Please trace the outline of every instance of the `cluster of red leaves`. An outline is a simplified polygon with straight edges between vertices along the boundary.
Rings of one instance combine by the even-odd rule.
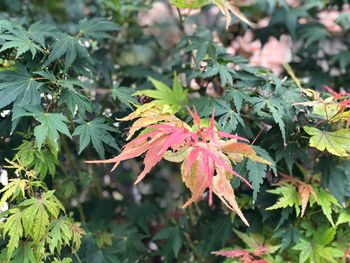
[[[245,250],[238,249],[230,250],[226,250],[212,252],[212,254],[223,256],[229,258],[236,258],[240,259],[243,263],[266,263],[268,262],[263,259],[260,257],[267,253],[268,253],[268,249],[266,247],[262,246],[254,250],[253,252]]]
[[[325,85],[323,87],[330,93],[332,94],[334,99],[338,101],[340,106],[346,108],[350,108],[350,93],[344,92],[337,92],[332,89],[329,87]]]
[[[231,161],[238,162],[242,160],[246,157],[258,162],[268,162],[256,155],[256,153],[250,145],[237,141],[242,141],[249,142],[245,138],[218,131],[215,126],[214,114],[212,115],[209,125],[203,126],[202,122],[197,113],[189,111],[193,119],[193,124],[192,128],[173,115],[169,114],[163,114],[158,108],[148,108],[143,106],[127,117],[121,120],[129,120],[138,118],[134,123],[130,129],[128,138],[132,137],[136,131],[143,129],[139,136],[127,143],[120,154],[114,158],[106,160],[90,161],[88,163],[115,163],[112,169],[112,171],[123,161],[129,159],[145,154],[144,161],[144,169],[135,181],[135,184],[139,183],[162,158],[174,162],[182,162],[181,168],[182,178],[186,186],[190,189],[192,196],[183,206],[183,208],[200,199],[207,188],[209,188],[209,203],[211,206],[212,202],[214,192],[227,207],[236,212],[245,224],[249,225],[246,219],[240,209],[236,201],[234,191],[230,183],[230,179],[234,176],[238,177],[250,187],[250,183],[233,170]]]

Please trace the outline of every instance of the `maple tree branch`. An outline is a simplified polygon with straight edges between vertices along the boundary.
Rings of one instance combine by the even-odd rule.
[[[254,144],[261,135],[262,133],[267,127],[264,125],[260,130],[258,134],[256,136],[251,144],[252,146]]]

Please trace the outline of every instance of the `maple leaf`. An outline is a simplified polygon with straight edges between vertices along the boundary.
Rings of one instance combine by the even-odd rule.
[[[45,112],[39,107],[31,107],[30,106],[26,107],[27,112],[20,115],[17,117],[27,116],[31,116],[41,124],[34,128],[34,133],[39,150],[40,150],[46,139],[54,146],[57,151],[58,149],[58,145],[59,133],[65,134],[71,139],[71,135],[67,126],[68,119],[64,115],[60,113],[49,113]]]
[[[310,198],[310,196],[312,193],[317,201],[317,197],[311,185],[305,184],[301,184],[298,188],[299,195],[301,200],[301,216],[302,218],[304,214],[308,203]]]
[[[128,107],[128,108],[133,109],[132,104],[136,105],[137,101],[134,97],[133,99],[132,95],[133,91],[129,88],[120,86],[118,85],[114,85],[112,92],[112,96],[114,100],[118,100],[121,104],[123,104]]]
[[[4,226],[3,231],[3,236],[8,235],[10,239],[8,244],[7,245],[8,251],[7,249],[8,256],[11,256],[14,250],[18,247],[20,238],[22,237],[24,233],[22,225],[23,217],[23,213],[20,209],[16,208],[10,210],[12,215],[8,217]]]
[[[0,109],[14,102],[15,106],[20,108],[26,105],[35,105],[40,103],[40,88],[43,84],[33,79],[32,77],[22,65],[18,65],[15,71],[2,71],[0,74],[0,80],[5,81],[0,83]]]
[[[341,207],[341,206],[337,200],[332,194],[327,191],[323,189],[316,190],[317,200],[313,200],[315,199],[311,198],[311,206],[312,204],[312,203],[317,202],[319,206],[321,206],[322,211],[323,213],[331,224],[332,224],[333,227],[335,227],[332,216],[332,211],[334,206]]]
[[[76,122],[80,125],[74,130],[73,136],[79,136],[79,154],[88,146],[91,141],[94,148],[95,148],[101,158],[104,158],[104,148],[103,143],[104,143],[116,149],[119,149],[118,145],[115,142],[113,136],[109,132],[113,132],[116,130],[105,123],[104,119],[100,118],[97,118],[88,122],[84,120],[79,120]]]
[[[348,223],[350,226],[350,214],[348,212],[344,211],[343,210],[340,214],[336,223],[336,227],[337,226],[341,224]]]
[[[46,67],[53,62],[63,57],[65,58],[65,70],[67,71],[78,58],[83,58],[93,64],[91,56],[86,47],[81,44],[78,37],[74,37],[67,35],[62,35],[62,37],[54,43],[51,53],[47,60],[42,67]]]
[[[22,27],[18,26],[14,26],[10,27],[7,27],[7,32],[1,34],[1,39],[5,42],[0,49],[0,53],[8,49],[14,48],[17,51],[16,58],[29,51],[31,52],[33,60],[38,50],[39,51],[43,53],[43,49],[36,43],[35,43],[37,39],[33,38],[32,34],[28,34]]]
[[[27,188],[28,180],[17,178],[16,179],[12,179],[7,185],[0,190],[0,193],[3,193],[2,197],[0,201],[0,207],[10,198],[14,199],[15,198],[21,194],[23,198],[25,195],[25,189]]]
[[[53,254],[56,249],[60,253],[61,250],[63,245],[69,245],[69,243],[72,237],[71,225],[69,221],[65,218],[60,218],[50,223],[47,230],[48,230],[48,235],[50,239],[49,247],[51,254],[52,252]]]
[[[167,250],[168,254],[173,254],[175,258],[177,258],[183,242],[182,237],[183,236],[182,231],[179,227],[166,227],[159,231],[153,238],[153,240],[166,240],[167,242],[166,250]]]
[[[43,237],[50,222],[50,216],[57,220],[60,210],[64,210],[63,206],[53,194],[54,191],[48,191],[39,198],[32,197],[32,198],[25,200],[19,204],[20,207],[24,207],[23,212],[23,225],[26,235],[32,237],[34,241],[39,241]]]
[[[109,33],[120,29],[120,26],[114,23],[103,18],[94,18],[87,20],[86,18],[84,19],[79,21],[79,35],[81,35],[88,39],[90,38],[95,39],[101,39],[110,37]]]
[[[81,228],[81,224],[79,222],[75,222],[71,224],[72,236],[72,247],[74,252],[78,251],[81,245],[81,240],[83,235],[85,235],[85,231]]]
[[[340,258],[343,256],[343,252],[339,249],[331,245],[331,241],[332,242],[335,236],[336,232],[335,228],[321,227],[315,231],[311,230],[312,234],[312,239],[307,239],[303,238],[299,240],[299,242],[291,249],[295,250],[300,251],[299,258],[300,263],[306,262],[308,259],[312,262],[335,262],[333,263],[340,262],[335,258]]]
[[[85,86],[82,82],[73,80],[60,80],[56,82],[61,86],[65,88],[58,102],[59,105],[65,104],[67,105],[70,112],[71,112],[74,116],[77,111],[82,115],[84,116],[86,111],[91,112],[93,111],[92,105],[88,98],[79,92],[74,86],[83,87]]]
[[[146,90],[141,90],[134,93],[133,96],[146,96],[155,99],[152,103],[157,105],[162,106],[162,110],[165,110],[170,113],[175,113],[179,111],[188,103],[187,94],[187,90],[183,89],[177,77],[176,73],[174,73],[173,82],[173,87],[171,88],[165,84],[157,80],[150,77],[149,79],[153,85],[157,89],[153,90],[148,89]]]
[[[166,159],[170,160],[174,158],[176,162],[182,162],[181,170],[183,180],[192,193],[192,197],[183,205],[183,208],[198,200],[207,188],[209,188],[209,203],[211,206],[213,193],[215,193],[228,208],[236,212],[245,224],[248,224],[235,199],[234,191],[229,180],[234,176],[239,178],[251,187],[250,183],[233,170],[230,160],[241,160],[245,157],[257,162],[269,163],[257,155],[253,148],[249,145],[237,142],[238,140],[248,141],[241,137],[218,131],[215,126],[214,112],[208,125],[204,125],[197,112],[191,113],[193,120],[192,128],[171,114],[162,114],[162,112],[153,106],[144,106],[149,111],[143,109],[136,113],[132,113],[123,120],[139,118],[134,123],[130,130],[128,139],[139,129],[144,129],[140,135],[125,145],[121,153],[112,159],[95,161],[89,161],[86,163],[115,163],[112,169],[112,171],[119,165],[121,161],[137,157],[145,153],[144,162],[144,168],[136,180],[135,184],[139,183],[161,159]],[[174,154],[178,155],[175,159]],[[227,141],[223,139],[231,139]]]
[[[300,206],[301,204],[298,193],[293,185],[287,184],[272,190],[268,190],[267,192],[274,194],[276,194],[282,196],[278,199],[277,203],[272,206],[269,207],[265,209],[268,210],[272,210],[282,208],[290,207],[294,207],[296,211],[296,214],[299,215],[300,211]]]
[[[310,146],[322,151],[326,150],[331,153],[335,155],[343,157],[350,156],[350,129],[341,129],[333,132],[323,131],[313,127],[304,126],[304,130],[310,135],[311,135],[310,140]]]
[[[335,197],[327,191],[323,189],[319,189],[315,188],[310,185],[296,179],[290,176],[283,175],[283,180],[278,184],[282,186],[279,186],[278,188],[271,190],[266,191],[273,194],[281,195],[277,202],[277,203],[270,207],[266,208],[266,210],[272,210],[282,208],[290,207],[294,207],[296,212],[297,216],[299,216],[301,206],[301,217],[303,217],[308,203],[312,206],[316,203],[321,207],[323,213],[331,224],[335,227],[332,217],[332,208],[334,205],[340,207],[340,205]]]
[[[293,185],[298,188],[299,197],[301,205],[301,216],[302,218],[304,214],[311,195],[312,195],[317,203],[318,200],[317,195],[312,186],[291,176],[286,175],[282,174],[283,180],[278,184],[284,184],[289,183]]]

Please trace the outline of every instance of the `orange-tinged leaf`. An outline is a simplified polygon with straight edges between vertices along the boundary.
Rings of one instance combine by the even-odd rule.
[[[157,116],[156,111],[155,110],[154,115],[149,113],[149,115],[139,119],[135,121],[131,128],[130,128],[127,139],[128,140],[139,130],[148,126],[154,124],[166,121],[169,122],[175,122],[180,121],[175,116],[171,115],[159,115],[159,112]]]
[[[302,218],[304,214],[308,203],[310,198],[310,194],[312,194],[314,196],[315,200],[317,200],[317,196],[313,189],[314,188],[310,185],[303,183],[298,186],[298,190],[301,201],[301,216]]]
[[[268,165],[271,165],[271,163],[264,159],[258,156],[252,146],[247,144],[241,143],[234,140],[230,140],[230,141],[223,143],[223,145],[221,149],[222,151],[228,154],[228,156],[232,161],[237,162],[241,162],[244,158],[248,158],[256,162],[259,162],[264,163]]]
[[[219,171],[218,175],[214,176],[213,181],[213,190],[214,192],[221,200],[226,206],[237,213],[237,214],[246,225],[249,226],[249,224],[246,218],[245,218],[236,201],[234,191],[229,181],[226,177],[224,172],[223,169],[219,169]]]
[[[208,184],[204,171],[201,171],[197,161],[193,164],[187,174],[185,173],[186,161],[184,161],[181,167],[182,179],[185,184],[190,190],[192,195],[190,199],[186,201],[182,208],[185,208],[190,205],[194,202],[198,201],[202,196],[204,192],[208,186]]]

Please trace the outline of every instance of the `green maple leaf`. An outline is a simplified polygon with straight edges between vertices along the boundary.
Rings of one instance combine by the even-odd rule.
[[[64,115],[60,113],[47,113],[42,111],[42,109],[35,107],[26,107],[27,112],[20,115],[21,116],[31,116],[41,124],[34,128],[34,133],[39,150],[41,150],[42,145],[44,144],[47,139],[51,146],[52,144],[57,151],[58,149],[58,145],[59,133],[65,134],[71,139],[71,135],[67,126],[68,119]]]
[[[284,159],[285,162],[290,173],[292,173],[292,170],[295,163],[298,159],[303,160],[307,159],[307,158],[306,154],[302,151],[300,147],[297,143],[289,142],[285,148],[282,143],[276,143],[272,145],[272,148],[276,149],[276,162],[278,162],[283,159]]]
[[[224,116],[232,110],[229,104],[224,100],[216,98],[212,98],[204,96],[202,97],[191,100],[191,105],[193,105],[196,109],[200,117],[207,117],[211,115],[214,109],[214,111],[215,115],[218,116],[222,115]],[[220,124],[224,124],[223,119],[220,123]],[[221,117],[224,118],[226,117]]]
[[[312,195],[311,194],[310,200],[310,204],[313,205],[313,203],[317,202],[319,206],[321,206],[322,211],[323,213],[331,224],[332,224],[333,227],[335,227],[332,216],[332,210],[333,206],[336,206],[341,207],[341,206],[337,200],[332,194],[327,191],[323,189],[318,190],[316,189],[317,200],[316,201]]]
[[[86,19],[79,21],[79,34],[80,34],[87,38],[100,39],[110,37],[109,32],[115,31],[120,29],[120,26],[113,22],[107,20],[103,18],[93,18],[88,20]]]
[[[50,24],[39,21],[30,25],[27,31],[28,36],[33,40],[38,43],[43,47],[45,46],[45,41],[47,37],[49,37],[53,36],[53,33],[57,30],[55,26]]]
[[[14,102],[17,107],[21,108],[26,105],[36,105],[40,103],[40,92],[39,90],[42,85],[43,84],[33,79],[22,65],[17,65],[16,71],[0,71],[0,80],[5,81],[0,84],[0,109]]]
[[[22,238],[22,237],[24,233],[22,223],[24,214],[23,213],[20,209],[16,208],[10,210],[12,215],[8,217],[4,225],[3,232],[3,236],[8,235],[9,237],[9,241],[7,245],[7,255],[10,257],[15,249],[18,247],[20,238]]]
[[[51,53],[47,60],[44,64],[43,66],[46,67],[53,62],[63,57],[65,58],[65,70],[69,69],[73,63],[78,57],[87,59],[92,65],[94,63],[93,62],[89,53],[86,47],[79,43],[79,39],[78,37],[74,37],[67,35],[64,36],[64,37],[55,42],[51,51]]]
[[[182,246],[183,241],[182,240],[182,236],[181,229],[178,227],[166,227],[161,230],[154,236],[153,240],[166,240],[167,244],[165,248],[167,254],[172,254],[176,259]]]
[[[105,158],[104,155],[104,148],[103,143],[104,143],[116,149],[119,149],[118,145],[115,143],[115,139],[112,137],[108,131],[114,132],[115,129],[108,125],[104,123],[104,119],[100,118],[97,118],[93,120],[88,122],[82,120],[78,120],[77,123],[81,124],[74,130],[73,136],[79,136],[79,154],[88,146],[91,141],[93,146],[101,158]]]
[[[253,198],[255,201],[257,197],[257,193],[258,193],[260,189],[260,186],[263,182],[264,177],[265,179],[267,168],[266,164],[262,163],[259,163],[251,160],[247,160],[247,166],[246,164],[247,169],[249,172],[249,180],[252,184],[253,188]]]
[[[330,245],[334,238],[336,233],[336,229],[334,228],[321,227],[315,231],[312,231],[312,239],[310,240],[303,238],[299,240],[298,244],[293,247],[294,250],[300,251],[299,258],[299,263],[303,263],[307,261],[311,262],[324,263],[335,263],[340,262],[336,259],[344,256],[342,250]]]
[[[33,169],[41,177],[39,178],[43,178],[48,174],[55,175],[56,165],[58,164],[57,153],[48,149],[44,148],[39,150],[35,143],[36,142],[28,141],[24,140],[20,146],[16,148],[17,152],[14,159],[19,160],[19,163],[24,166],[28,169]]]
[[[78,89],[74,88],[75,86],[83,88],[85,87],[84,83],[81,82],[77,80],[60,80],[56,82],[65,89],[62,94],[62,95],[59,100],[59,105],[63,104],[63,103],[67,105],[70,112],[74,115],[77,110],[82,116],[84,116],[86,111],[91,112],[93,111],[92,105],[89,99],[81,93],[80,93]]]
[[[11,132],[14,131],[20,119],[19,118],[25,111],[25,107],[28,105],[39,105],[41,100],[40,97],[40,93],[43,83],[41,83],[32,78],[32,76],[28,74],[27,70],[21,65],[17,65],[16,70],[12,71],[4,71],[0,72],[0,80],[5,81],[0,83],[0,109],[12,103],[13,103],[12,116],[12,125]]]
[[[14,263],[38,263],[35,252],[33,248],[33,244],[34,243],[26,241],[28,242],[21,242],[17,249],[13,252],[12,256],[10,256],[9,262]]]
[[[350,129],[342,129],[333,132],[323,131],[313,127],[309,127],[305,126],[304,129],[306,133],[310,135],[310,146],[315,148],[321,151],[325,151],[326,150],[331,153],[335,155],[343,157],[350,156]]]
[[[165,107],[169,107],[170,112],[175,113],[182,109],[188,102],[187,95],[187,91],[181,85],[176,74],[174,74],[173,83],[172,89],[165,84],[157,80],[150,77],[149,79],[153,85],[157,89],[153,90],[142,90],[138,91],[133,94],[135,96],[139,95],[140,96],[144,95],[154,99],[156,99],[152,102]]]
[[[11,25],[11,26],[6,27],[6,32],[1,34],[0,38],[5,41],[5,42],[0,49],[0,53],[8,49],[15,48],[17,53],[16,58],[30,50],[33,59],[38,51],[43,51],[43,50],[30,36],[22,27],[18,26]]]
[[[274,194],[276,194],[282,196],[278,199],[277,203],[270,207],[266,208],[266,210],[272,210],[282,208],[290,207],[295,208],[297,216],[299,215],[300,211],[300,206],[301,204],[298,191],[295,188],[295,187],[289,184],[287,184],[272,190],[268,190],[267,192]]]
[[[348,212],[344,211],[343,210],[340,214],[336,223],[336,227],[337,226],[341,224],[348,223],[350,226],[350,214]]]
[[[121,256],[133,262],[138,258],[139,253],[148,251],[147,250],[142,241],[145,236],[139,233],[136,228],[130,228],[124,225],[120,225],[113,227],[112,231],[115,239],[113,246],[114,246],[116,252]]]
[[[218,125],[223,128],[221,129],[223,130],[230,133],[230,132],[235,131],[238,125],[238,123],[242,125],[241,126],[245,127],[245,125],[244,121],[241,117],[240,114],[232,110],[229,110],[228,112],[221,116],[218,122]]]
[[[133,91],[129,88],[126,87],[114,86],[112,92],[112,96],[115,101],[116,99],[121,103],[128,107],[128,108],[133,109],[132,104],[138,104],[137,100],[134,98],[132,96]]]
[[[273,120],[277,123],[280,129],[284,143],[286,140],[285,124],[283,120],[283,115],[284,117],[285,113],[283,106],[275,99],[266,99],[262,97],[255,97],[248,100],[254,104],[254,109],[256,113],[260,116],[264,117],[268,117],[272,116]],[[266,112],[267,109],[269,113]]]
[[[277,174],[276,162],[272,159],[272,158],[270,154],[264,149],[258,146],[253,146],[253,147],[257,154],[270,163],[269,166],[274,173],[276,176]]]
[[[63,217],[60,218],[50,223],[48,227],[48,235],[50,239],[49,246],[50,252],[53,254],[56,249],[58,253],[60,253],[63,246],[65,245],[69,245],[69,243],[72,237],[71,223],[70,222],[67,218]]]
[[[53,195],[54,191],[48,191],[39,198],[33,197],[24,201],[18,205],[21,207],[24,207],[23,212],[23,225],[25,232],[27,236],[31,236],[35,242],[39,242],[46,233],[51,218],[56,219],[58,217],[60,210],[64,210],[62,205]]]
[[[243,103],[244,101],[249,99],[250,98],[247,94],[240,90],[231,88],[232,89],[227,90],[225,97],[229,100],[232,101],[238,113],[239,112],[240,112],[242,108]]]
[[[86,84],[78,80],[72,79],[58,79],[52,72],[48,71],[36,71],[35,73],[46,79],[50,82],[63,89],[62,95],[60,97],[58,101],[58,105],[66,104],[69,110],[74,116],[77,111],[84,117],[86,111],[90,112],[94,111],[92,105],[89,99],[84,95],[80,91],[88,86]]]
[[[28,180],[18,178],[14,178],[16,179],[13,179],[4,187],[0,190],[0,193],[3,193],[0,202],[0,207],[10,198],[14,199],[18,196],[21,195],[23,198],[25,195],[25,190],[27,186],[28,182]]]
[[[233,86],[233,79],[232,75],[236,76],[236,72],[230,68],[225,65],[223,65],[219,63],[216,63],[207,68],[202,77],[205,78],[210,78],[214,76],[219,75],[220,77],[222,87],[223,85],[224,87],[227,83],[228,84],[231,86]]]

